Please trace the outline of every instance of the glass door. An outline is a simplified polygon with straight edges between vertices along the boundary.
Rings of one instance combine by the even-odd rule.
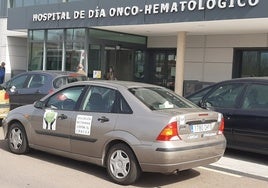
[[[112,68],[114,76],[117,80],[132,81],[133,79],[133,70],[133,51],[132,49],[124,48],[118,46],[114,47],[110,47],[106,46],[105,49],[106,72],[106,79],[108,79],[107,75],[109,75],[108,71]]]
[[[161,52],[153,52],[152,57],[152,62],[154,66],[153,71],[153,84],[159,85],[170,89],[173,90],[174,90],[175,76],[176,57],[176,53],[172,51],[163,51]]]

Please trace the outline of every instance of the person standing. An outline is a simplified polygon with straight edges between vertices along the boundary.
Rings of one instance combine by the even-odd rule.
[[[85,73],[84,68],[82,64],[79,64],[77,68],[77,73],[87,76],[86,71]]]
[[[106,77],[107,80],[116,80],[115,74],[112,66],[110,66]]]
[[[4,83],[5,77],[5,64],[6,63],[2,62],[0,68],[0,84]]]

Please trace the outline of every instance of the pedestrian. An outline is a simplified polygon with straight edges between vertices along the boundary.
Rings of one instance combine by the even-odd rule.
[[[84,66],[80,63],[77,67],[77,73],[87,76],[86,72],[84,70]]]
[[[115,74],[112,66],[110,66],[107,74],[106,77],[107,80],[116,80]]]
[[[6,63],[2,62],[0,68],[0,84],[4,83],[5,77],[5,64]]]

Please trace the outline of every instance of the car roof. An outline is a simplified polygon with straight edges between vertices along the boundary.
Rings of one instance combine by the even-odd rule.
[[[258,81],[268,82],[268,77],[245,77],[241,78],[236,78],[228,80],[222,81],[214,84],[217,84],[227,82],[260,82]]]
[[[75,72],[69,71],[63,71],[49,70],[45,71],[41,70],[36,70],[32,71],[29,71],[18,74],[19,75],[27,74],[28,73],[38,74],[42,74],[51,75],[49,76],[56,78],[54,77],[63,76],[69,76],[67,75],[74,76],[85,76],[83,75]]]
[[[214,84],[208,86],[194,92],[186,96],[185,97],[185,98],[189,98],[197,94],[198,93],[199,93],[210,88],[214,88],[215,86],[224,84],[233,83],[268,83],[268,77],[245,77],[241,78],[236,78],[228,80],[226,80],[214,83]]]
[[[160,86],[158,86],[150,84],[138,82],[128,81],[110,80],[90,80],[88,81],[80,81],[72,83],[70,84],[75,85],[80,85],[81,83],[85,83],[91,85],[107,86],[120,88],[124,88],[129,89],[127,88],[148,87],[159,87],[163,88]]]

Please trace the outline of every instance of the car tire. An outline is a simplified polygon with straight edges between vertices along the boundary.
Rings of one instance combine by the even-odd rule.
[[[9,128],[8,135],[8,146],[11,152],[17,154],[23,154],[28,152],[29,151],[29,147],[26,133],[24,128],[21,124],[17,123],[13,123]]]
[[[114,182],[122,185],[126,185],[133,184],[139,177],[141,173],[141,170],[137,160],[134,154],[130,148],[126,145],[120,143],[113,146],[112,146],[108,152],[107,159],[107,171],[110,177]]]

